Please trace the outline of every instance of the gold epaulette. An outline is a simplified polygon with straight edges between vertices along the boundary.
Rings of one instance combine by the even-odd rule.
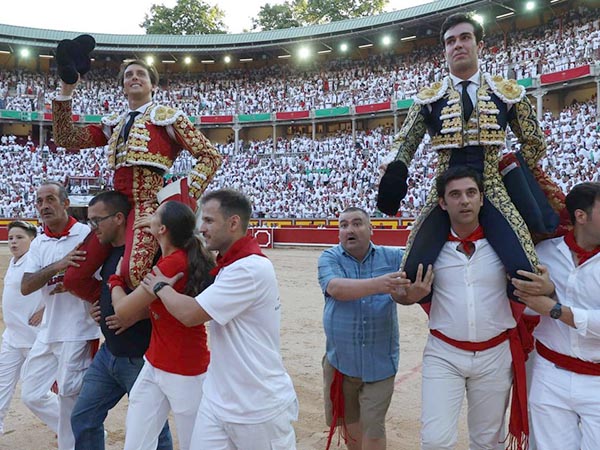
[[[113,113],[111,114],[106,116],[102,116],[101,123],[108,126],[113,127],[118,124],[121,120],[123,115],[123,113]]]
[[[183,115],[183,111],[169,107],[161,105],[157,105],[152,107],[149,113],[151,122],[156,125],[165,126],[174,124],[179,116]]]
[[[430,104],[436,101],[442,97],[446,92],[449,85],[447,76],[440,82],[436,82],[422,89],[418,92],[414,98],[414,102],[421,105]]]
[[[508,104],[514,104],[522,100],[526,93],[525,88],[517,83],[517,81],[513,79],[506,79],[498,75],[492,76],[486,73],[484,76],[489,87],[501,100]]]

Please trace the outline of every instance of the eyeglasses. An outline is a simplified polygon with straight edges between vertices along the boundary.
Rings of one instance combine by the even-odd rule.
[[[100,223],[109,218],[112,217],[116,216],[117,212],[116,212],[103,217],[94,218],[90,218],[87,220],[87,224],[93,229],[95,229],[99,227]]]

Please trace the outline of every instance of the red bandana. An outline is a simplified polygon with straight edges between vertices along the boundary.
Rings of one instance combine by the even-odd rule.
[[[66,226],[61,232],[54,234],[45,224],[44,227],[44,234],[49,237],[51,238],[60,239],[61,237],[68,236],[71,228],[77,223],[77,220],[73,217],[69,216],[67,225]]]
[[[448,241],[460,242],[462,244],[458,247],[462,247],[462,251],[469,257],[472,255],[475,249],[474,242],[484,238],[484,233],[483,229],[480,224],[470,235],[465,238],[456,237],[451,231],[448,236]]]
[[[263,257],[267,257],[262,252],[256,240],[250,236],[245,236],[234,243],[224,255],[218,255],[216,260],[217,264],[210,272],[211,275],[216,276],[221,269],[233,263],[238,260],[251,255],[258,255]]]
[[[578,264],[581,265],[586,261],[594,256],[600,252],[600,246],[590,251],[584,249],[579,246],[575,240],[574,231],[570,230],[564,237],[565,242],[571,251],[575,253],[578,260]]]

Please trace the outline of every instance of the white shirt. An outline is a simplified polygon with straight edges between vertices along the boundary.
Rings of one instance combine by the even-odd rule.
[[[55,286],[62,281],[64,273],[58,273],[47,284],[40,289],[41,294],[46,304],[43,321],[40,327],[38,338],[41,342],[47,343],[88,340],[98,338],[100,334],[99,328],[89,314],[90,304],[67,292],[50,295]],[[41,269],[59,260],[72,250],[89,234],[90,230],[88,226],[77,222],[70,230],[69,235],[58,239],[49,237],[44,234],[37,236],[31,244],[24,273],[36,273]]]
[[[561,321],[553,319],[547,316],[542,316],[540,323],[534,331],[534,336],[549,348],[559,353],[588,361],[600,363],[600,253],[576,267],[570,250],[564,241],[563,237],[542,241],[535,247],[542,264],[548,267],[551,278],[555,285],[557,298],[562,304],[571,308],[574,316],[574,321],[577,328],[572,328]]]
[[[512,314],[506,290],[507,284],[506,272],[498,256],[485,238],[475,242],[475,250],[470,259],[464,254],[457,250],[458,242],[446,242],[434,264],[434,274],[433,291],[429,322],[430,329],[436,329],[454,340],[474,342],[482,342],[490,339],[509,329],[514,328],[516,324]]]
[[[212,285],[196,297],[197,303],[214,319],[210,323],[211,360],[203,387],[203,396],[220,419],[226,422],[250,424],[269,421],[278,415],[297,399],[291,379],[284,368],[280,353],[280,323],[281,307],[276,277],[272,263],[265,257],[252,255],[241,259],[221,269]]]
[[[5,326],[5,330],[2,336],[4,342],[16,348],[31,348],[39,331],[39,327],[30,326],[28,322],[31,316],[43,307],[43,300],[40,290],[26,296],[22,296],[20,288],[28,254],[24,254],[15,264],[14,258],[11,258],[7,271],[4,278],[4,284],[2,300],[2,307],[3,319]]]

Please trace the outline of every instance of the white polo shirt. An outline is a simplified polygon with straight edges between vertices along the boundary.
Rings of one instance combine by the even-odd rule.
[[[45,300],[46,308],[43,321],[40,327],[38,338],[42,343],[47,343],[88,340],[100,337],[100,329],[89,314],[90,304],[67,292],[50,295],[51,291],[62,281],[65,273],[58,273],[47,284],[40,289],[41,294]],[[33,240],[28,255],[27,263],[24,272],[29,273],[34,273],[47,266],[59,260],[76,247],[89,234],[90,230],[88,226],[80,223],[75,223],[69,231],[69,235],[58,239],[49,237],[44,234],[38,236]]]
[[[28,253],[24,255],[15,263],[13,258],[11,258],[7,271],[4,277],[4,284],[2,300],[2,307],[3,319],[5,326],[5,330],[2,336],[3,342],[17,348],[31,348],[39,331],[39,327],[30,326],[28,323],[30,317],[42,307],[43,300],[40,290],[26,296],[22,296],[20,288]]]
[[[212,285],[196,297],[197,302],[213,319],[209,328],[211,358],[203,388],[203,400],[209,402],[211,408],[219,418],[225,422],[247,424],[262,423],[273,419],[297,399],[291,379],[284,368],[280,353],[280,302],[277,282],[273,266],[269,259],[256,255],[252,255],[234,262],[220,271]]]
[[[549,348],[559,353],[595,363],[600,363],[600,253],[579,266],[575,266],[571,252],[564,240],[560,237],[542,242],[535,247],[541,263],[548,267],[551,279],[554,283],[558,300],[573,311],[574,321],[577,328],[573,328],[558,320],[553,319],[547,316],[542,316],[539,325],[535,328],[534,336]]]
[[[475,250],[470,259],[464,254],[457,250],[458,242],[446,242],[434,264],[434,274],[433,291],[429,321],[429,329],[436,329],[454,340],[476,342],[482,342],[490,339],[509,329],[514,328],[516,324],[511,311],[506,289],[507,283],[506,272],[498,256],[485,238],[475,241]]]

